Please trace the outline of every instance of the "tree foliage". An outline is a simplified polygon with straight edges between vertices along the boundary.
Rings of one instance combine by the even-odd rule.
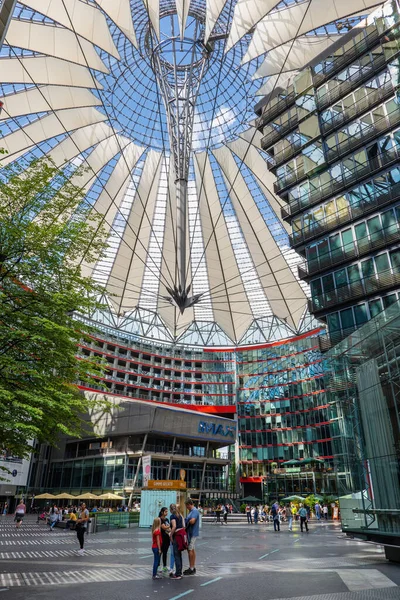
[[[22,457],[30,452],[29,440],[34,439],[54,443],[60,434],[79,435],[82,425],[81,415],[89,409],[88,401],[78,389],[76,382],[93,382],[93,376],[102,372],[102,366],[94,360],[80,360],[76,357],[77,343],[88,334],[71,314],[75,311],[82,313],[96,309],[101,289],[81,271],[82,258],[87,262],[98,259],[105,249],[105,236],[99,220],[83,200],[83,191],[73,183],[69,172],[58,169],[49,159],[33,161],[26,169],[3,168],[1,173],[0,192],[0,449],[10,454]]]

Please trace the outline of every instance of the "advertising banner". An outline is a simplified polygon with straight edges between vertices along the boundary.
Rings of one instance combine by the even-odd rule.
[[[142,457],[143,479],[142,487],[148,487],[149,480],[151,479],[151,457],[150,455],[146,455]]]

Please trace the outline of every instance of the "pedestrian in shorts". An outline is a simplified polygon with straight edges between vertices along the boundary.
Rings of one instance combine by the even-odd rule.
[[[185,575],[192,575],[196,574],[196,558],[195,545],[196,541],[199,536],[200,519],[200,515],[199,511],[195,507],[193,501],[189,498],[186,502],[186,507],[189,512],[186,518],[186,531],[188,539],[188,548],[189,564],[189,568],[182,573]]]

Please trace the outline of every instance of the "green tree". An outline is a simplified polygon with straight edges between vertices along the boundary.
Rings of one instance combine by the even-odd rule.
[[[93,360],[80,360],[76,358],[77,342],[88,334],[73,316],[73,312],[85,313],[96,308],[102,290],[89,278],[83,275],[80,265],[83,257],[87,263],[101,257],[105,247],[105,235],[98,218],[91,214],[91,208],[83,199],[83,191],[72,182],[70,173],[57,167],[48,159],[35,160],[25,168],[6,167],[1,170],[0,194],[0,450],[22,457],[30,453],[29,440],[36,439],[54,444],[60,434],[79,435],[82,430],[82,415],[92,406],[76,386],[77,381],[88,383],[104,369],[100,363]]]

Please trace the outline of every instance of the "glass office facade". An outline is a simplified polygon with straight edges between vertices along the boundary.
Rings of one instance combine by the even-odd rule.
[[[277,177],[275,190],[286,203],[281,215],[292,225],[291,244],[305,259],[299,270],[300,277],[310,283],[311,295],[309,306],[311,313],[327,322],[331,340],[334,344],[399,299],[400,281],[400,250],[398,246],[400,231],[400,108],[399,104],[400,34],[399,1],[391,0],[369,17],[364,27],[357,27],[334,46],[334,50],[319,57],[299,74],[285,92],[280,92],[259,110],[258,127],[263,133],[262,145],[270,157],[270,167]]]
[[[307,334],[279,342],[237,351],[239,455],[242,484],[248,484],[266,482],[269,492],[282,496],[292,493],[335,493],[335,454],[340,445],[337,438],[340,434],[339,417],[335,406],[328,403],[326,390],[324,358],[320,351],[319,338],[324,330],[316,330]],[[292,459],[307,460],[294,468],[283,464]],[[319,459],[313,464],[308,459]]]
[[[388,544],[400,544],[400,304],[396,303],[330,350],[327,355],[328,366],[327,383],[329,401],[335,402],[346,419],[347,435],[340,438],[343,444],[342,455],[347,463],[347,477],[339,478],[339,493],[341,497],[342,527],[345,531]]]

